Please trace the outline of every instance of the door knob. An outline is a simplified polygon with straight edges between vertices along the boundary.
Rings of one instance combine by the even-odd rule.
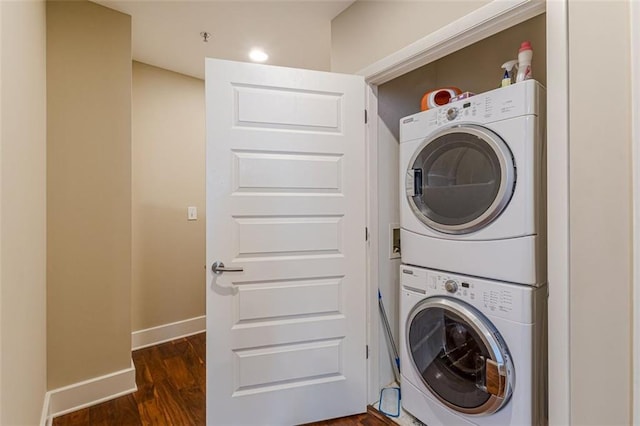
[[[212,267],[212,271],[213,273],[218,275],[223,273],[224,272],[243,272],[243,267],[232,267],[226,268],[223,262],[219,261],[217,261],[213,263]]]

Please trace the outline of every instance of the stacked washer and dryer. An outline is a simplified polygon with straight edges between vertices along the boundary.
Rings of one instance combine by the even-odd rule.
[[[402,118],[400,124],[401,239],[400,298],[400,334],[403,408],[429,426],[450,425],[546,425],[546,288],[544,88],[533,79]]]

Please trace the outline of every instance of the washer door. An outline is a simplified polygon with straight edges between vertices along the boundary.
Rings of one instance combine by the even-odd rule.
[[[424,300],[414,308],[408,318],[406,342],[408,353],[416,372],[420,375],[425,386],[436,398],[453,410],[467,414],[488,415],[501,409],[509,401],[514,383],[514,370],[506,345],[495,328],[484,315],[466,303],[445,297],[432,297]]]
[[[476,231],[486,226],[499,216],[510,200],[515,187],[516,171],[512,155],[504,141],[492,131],[479,126],[465,125],[446,129],[429,138],[419,147],[409,163],[405,184],[408,202],[417,218],[434,230],[450,234],[463,234]]]

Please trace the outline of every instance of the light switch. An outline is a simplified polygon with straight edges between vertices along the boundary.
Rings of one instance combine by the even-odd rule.
[[[193,206],[189,206],[188,209],[188,220],[197,220],[197,207]]]

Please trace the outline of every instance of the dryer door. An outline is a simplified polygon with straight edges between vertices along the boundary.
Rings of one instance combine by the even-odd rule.
[[[506,345],[495,328],[486,317],[474,308],[466,303],[445,297],[432,297],[424,300],[415,307],[409,316],[406,331],[407,352],[415,370],[420,376],[428,391],[449,408],[466,414],[485,415],[498,411],[509,401],[514,383],[514,369]]]
[[[479,126],[465,125],[445,129],[424,141],[409,162],[405,184],[408,202],[417,218],[434,230],[450,234],[463,234],[476,231],[486,226],[498,217],[508,204],[515,188],[516,171],[512,155],[505,142],[496,134],[490,130]]]

